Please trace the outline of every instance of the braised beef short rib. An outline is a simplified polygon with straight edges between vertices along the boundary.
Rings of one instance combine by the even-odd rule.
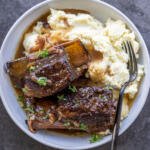
[[[32,107],[34,111],[34,113],[29,113],[29,118],[27,122],[30,130],[33,132],[37,130],[48,129],[54,129],[63,130],[61,129],[72,130],[85,131],[91,133],[105,131],[108,129],[112,130],[114,121],[116,109],[116,102],[113,98],[112,90],[107,87],[102,88],[98,87],[79,87],[81,88],[77,88],[76,92],[72,92],[68,93],[67,91],[63,95],[60,93],[54,96],[39,100],[31,98],[26,98],[26,103],[28,107]]]
[[[31,97],[35,97],[40,98],[52,95],[60,91],[66,87],[73,81],[79,78],[84,73],[87,68],[87,65],[89,58],[86,50],[80,41],[81,40],[74,40],[76,41],[67,42],[53,47],[44,52],[44,57],[40,55],[39,56],[39,52],[36,52],[29,55],[25,57],[9,62],[6,64],[7,68],[7,71],[10,75],[12,79],[15,83],[16,84],[22,88],[25,95]]]

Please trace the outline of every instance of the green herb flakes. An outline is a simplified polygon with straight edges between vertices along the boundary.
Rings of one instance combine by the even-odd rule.
[[[46,114],[46,115],[41,118],[45,119],[49,119],[49,114]]]
[[[15,86],[14,84],[14,88],[20,89],[20,86],[16,84]]]
[[[113,87],[109,85],[105,87],[107,88],[105,89],[112,90],[113,90]]]
[[[85,78],[89,78],[90,76],[88,72],[85,73]]]
[[[46,86],[47,84],[47,78],[45,77],[39,77],[37,81],[37,83],[41,86]]]
[[[42,114],[46,112],[42,109],[40,110],[39,111],[40,114]]]
[[[23,87],[25,88],[22,88],[23,93],[27,93],[28,91],[27,87]]]
[[[33,115],[34,111],[34,110],[32,106],[30,106],[23,109],[25,110],[25,111],[29,113],[32,113]]]
[[[69,88],[68,89],[72,92],[74,93],[78,91],[77,90],[75,86],[73,85],[69,85]]]
[[[101,99],[105,98],[103,97],[105,96],[100,94],[99,97]]]
[[[29,69],[30,73],[31,72],[35,70],[35,66],[30,66]]]
[[[24,97],[21,95],[19,95],[17,100],[18,100],[19,103],[21,107],[24,107]]]
[[[39,51],[38,57],[43,58],[47,57],[49,54],[48,50],[47,49],[45,50]]]
[[[87,126],[83,123],[81,123],[79,127],[80,127],[81,130],[87,130]]]
[[[65,96],[64,95],[63,93],[62,95],[58,95],[57,97],[59,101],[66,100]]]
[[[18,101],[20,105],[26,112],[31,113],[33,114],[34,112],[34,110],[32,106],[26,106],[24,102],[24,96],[23,95],[19,95],[18,97]]]
[[[18,96],[18,101],[23,101],[24,99],[25,98],[21,95]]]
[[[65,124],[64,122],[64,126],[69,127],[71,125],[70,122],[66,122]]]
[[[94,143],[100,141],[102,138],[102,136],[98,134],[93,134],[95,135],[92,135],[89,141],[91,142],[89,143]]]

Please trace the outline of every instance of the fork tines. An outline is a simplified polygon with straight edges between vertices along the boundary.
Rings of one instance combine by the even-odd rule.
[[[135,79],[137,76],[138,69],[137,64],[137,62],[133,47],[131,41],[127,40],[125,41],[123,41],[122,45],[123,51],[124,49],[127,54],[128,54],[129,58],[128,63],[128,67],[130,75],[130,78],[132,74],[132,78],[130,79],[131,81],[135,80]]]

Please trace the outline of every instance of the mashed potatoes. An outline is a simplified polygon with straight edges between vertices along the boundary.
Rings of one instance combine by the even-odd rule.
[[[120,20],[116,20],[108,19],[105,24],[103,24],[90,15],[81,13],[77,14],[78,15],[66,13],[62,11],[51,9],[51,14],[47,17],[47,21],[50,26],[50,30],[48,32],[44,33],[41,32],[43,27],[42,23],[38,22],[36,26],[33,28],[33,32],[26,34],[23,44],[27,53],[30,53],[32,48],[37,47],[37,45],[39,38],[43,38],[46,44],[42,46],[45,48],[45,45],[49,45],[47,41],[50,41],[50,44],[55,44],[55,42],[63,41],[72,40],[77,38],[81,40],[87,49],[91,51],[92,46],[92,51],[96,51],[101,54],[103,58],[98,60],[98,59],[94,60],[94,58],[89,65],[88,72],[91,79],[95,82],[102,83],[107,85],[111,85],[119,89],[129,78],[129,71],[127,68],[128,56],[125,51],[122,50],[121,46],[122,40],[128,39],[132,42],[137,59],[139,57],[138,52],[140,47],[138,42],[136,41],[134,32],[129,30],[124,22]],[[138,65],[138,76],[136,80],[127,88],[125,92],[126,94],[125,99],[123,105],[123,111],[122,116],[123,118],[127,116],[129,109],[128,104],[128,100],[133,99],[138,91],[138,86],[141,79],[144,73],[142,65]]]

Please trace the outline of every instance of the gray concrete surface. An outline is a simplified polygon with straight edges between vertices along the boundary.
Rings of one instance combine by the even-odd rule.
[[[49,148],[35,141],[22,132],[12,121],[8,115],[0,100],[0,150],[54,150],[51,148]],[[150,93],[143,110],[137,119],[129,129],[120,137],[119,146],[119,150],[150,150]],[[119,9],[127,15],[136,25],[142,34],[144,38],[149,50],[150,48],[150,0],[104,0],[111,4]],[[0,0],[0,46],[3,40],[9,29],[12,25],[26,10],[30,8],[34,5],[42,1],[43,0]],[[95,150],[109,150],[110,144],[106,144],[100,148],[96,148]]]

